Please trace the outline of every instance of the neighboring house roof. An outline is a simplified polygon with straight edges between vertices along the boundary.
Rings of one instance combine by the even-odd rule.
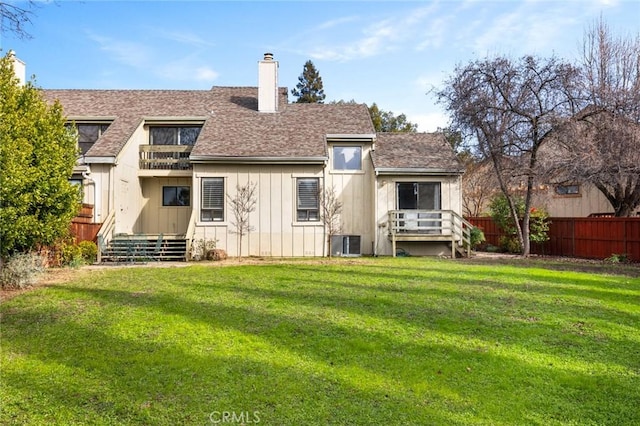
[[[461,174],[464,169],[461,163],[456,156],[452,148],[442,133],[378,133],[376,141],[376,147],[372,157],[375,170],[377,174],[418,173],[442,173]]]
[[[275,113],[262,113],[257,111],[258,87],[215,87],[211,90],[201,91],[140,90],[43,90],[45,98],[51,102],[57,99],[62,104],[65,114],[72,119],[114,119],[109,128],[87,153],[87,157],[115,157],[143,121],[150,118],[199,118],[205,122],[191,154],[193,160],[229,160],[247,158],[271,160],[296,158],[310,160],[327,159],[326,134],[374,134],[374,129],[365,104],[287,104],[287,88],[279,88],[279,111]]]

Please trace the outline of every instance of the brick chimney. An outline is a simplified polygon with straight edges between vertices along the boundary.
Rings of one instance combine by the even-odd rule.
[[[10,59],[12,63],[15,76],[19,79],[20,85],[23,86],[26,82],[26,65],[24,62],[17,58],[14,51],[10,50],[8,53]]]
[[[278,80],[277,73],[279,65],[277,61],[274,61],[272,53],[265,53],[263,61],[259,61],[258,72],[258,112],[270,113],[277,112],[278,108]]]

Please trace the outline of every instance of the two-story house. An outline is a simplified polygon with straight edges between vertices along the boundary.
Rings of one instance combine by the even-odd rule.
[[[192,241],[213,240],[230,255],[288,257],[328,255],[327,233],[321,219],[320,192],[332,187],[343,206],[339,219],[341,232],[333,238],[332,251],[337,255],[394,255],[398,251],[422,255],[452,255],[461,243],[463,226],[461,215],[461,166],[442,134],[375,134],[366,104],[300,104],[287,102],[287,89],[278,86],[278,64],[269,53],[258,64],[258,87],[214,87],[210,90],[43,90],[47,100],[59,99],[70,122],[78,128],[81,157],[74,177],[83,188],[86,203],[94,205],[94,222],[103,224],[98,236],[103,254],[119,239],[154,241],[157,237],[159,250],[173,243],[181,243],[179,257],[184,259]],[[255,209],[249,216],[251,230],[241,243],[234,227],[230,203],[238,187],[250,183],[256,186]]]

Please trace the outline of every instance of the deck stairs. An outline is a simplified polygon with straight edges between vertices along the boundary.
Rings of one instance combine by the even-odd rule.
[[[100,255],[99,262],[104,263],[114,262],[121,263],[148,262],[159,261],[186,261],[187,243],[185,238],[181,236],[168,236],[147,234],[141,235],[122,234],[116,235],[106,243],[99,238],[98,243]]]

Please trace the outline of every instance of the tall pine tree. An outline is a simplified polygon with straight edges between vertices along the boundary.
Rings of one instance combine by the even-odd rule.
[[[323,83],[318,71],[310,59],[304,64],[303,73],[298,78],[299,81],[295,88],[291,90],[292,95],[298,98],[296,103],[323,103],[326,96],[323,89]]]

